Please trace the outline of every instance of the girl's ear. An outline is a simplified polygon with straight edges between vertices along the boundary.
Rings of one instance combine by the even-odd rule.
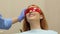
[[[44,16],[40,15],[40,19],[43,19],[43,17]]]

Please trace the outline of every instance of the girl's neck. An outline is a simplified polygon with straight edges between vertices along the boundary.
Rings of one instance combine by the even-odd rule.
[[[30,25],[31,30],[36,29],[41,29],[40,25],[40,21],[32,21],[31,20]]]

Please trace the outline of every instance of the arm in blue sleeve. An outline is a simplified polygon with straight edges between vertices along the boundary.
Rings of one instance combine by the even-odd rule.
[[[11,27],[12,23],[12,19],[11,18],[9,19],[4,19],[0,18],[0,29],[9,29]]]
[[[9,29],[11,27],[12,23],[12,19],[10,17],[9,19],[5,19],[4,23],[5,22],[4,24],[5,26],[5,29]]]

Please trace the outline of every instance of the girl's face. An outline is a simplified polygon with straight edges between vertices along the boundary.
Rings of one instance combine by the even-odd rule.
[[[33,21],[40,20],[40,13],[39,13],[35,11],[34,12],[30,10],[29,13],[26,14],[26,17],[28,22]]]
[[[40,20],[40,17],[43,17],[39,14],[41,13],[41,9],[36,7],[37,6],[32,6],[28,8],[25,13],[26,18],[28,22]]]

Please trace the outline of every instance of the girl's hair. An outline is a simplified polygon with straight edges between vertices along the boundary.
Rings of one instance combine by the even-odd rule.
[[[40,19],[40,25],[41,29],[48,30],[48,26],[44,15],[42,11],[41,12],[40,14],[43,16],[43,19]],[[23,29],[21,30],[26,31],[30,30],[30,25],[27,20],[26,17],[26,15],[23,23]],[[28,8],[32,6],[35,6],[39,8],[39,7],[35,5],[32,5],[28,6]]]

